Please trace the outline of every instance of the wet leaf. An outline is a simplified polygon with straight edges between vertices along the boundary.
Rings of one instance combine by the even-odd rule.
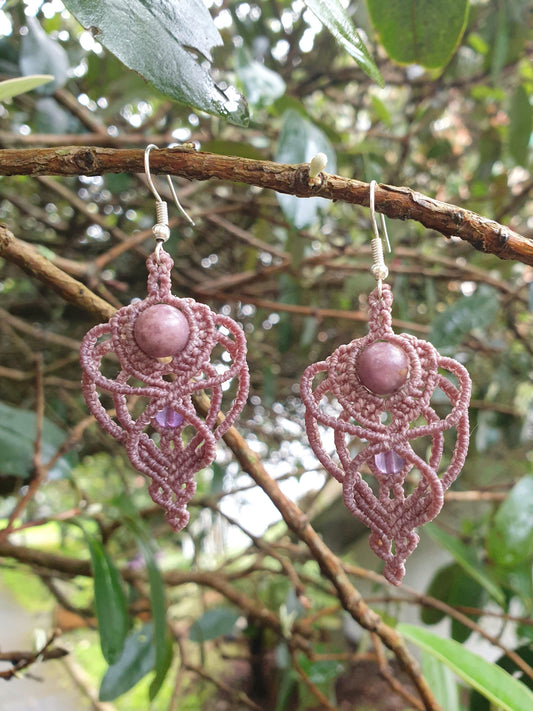
[[[440,68],[445,66],[451,58],[461,39],[466,26],[468,14],[468,0],[367,0],[371,20],[381,43],[391,58],[401,64],[415,63],[427,68]]]
[[[321,22],[332,34],[340,45],[352,56],[363,71],[378,84],[383,87],[384,83],[380,72],[367,48],[339,0],[304,0],[305,3]]]
[[[120,3],[103,0],[65,0],[65,5],[85,28],[91,31],[98,41],[114,54],[128,67],[142,76],[164,94],[180,102],[223,118],[238,125],[248,125],[249,115],[245,99],[231,86],[223,90],[213,80],[210,74],[213,48],[222,45],[222,39],[207,9],[201,0],[175,0],[171,3],[163,0],[124,0]]]

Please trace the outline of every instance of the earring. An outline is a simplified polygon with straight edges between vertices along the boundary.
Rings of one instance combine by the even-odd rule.
[[[133,466],[151,479],[149,490],[152,499],[166,510],[166,518],[174,530],[181,530],[190,519],[186,506],[196,490],[194,474],[211,463],[215,456],[216,443],[236,420],[246,401],[249,384],[245,336],[240,326],[229,317],[214,313],[209,307],[190,298],[179,298],[171,294],[171,272],[174,262],[162,246],[170,235],[167,206],[154,187],[149,168],[149,152],[156,145],[150,144],[145,150],[145,174],[156,201],[157,224],[152,228],[157,246],[146,262],[148,270],[148,296],[118,310],[108,323],[97,325],[86,334],[80,347],[80,359],[83,371],[82,390],[89,409],[103,429],[123,444]],[[237,382],[234,398],[223,419],[218,418],[226,383],[234,378]],[[210,391],[210,405],[204,420],[198,416],[192,398],[202,391]],[[119,364],[119,374],[113,379],[101,372],[102,361],[107,356],[115,356]],[[99,392],[112,396],[115,412],[110,414],[101,402]],[[211,363],[213,348],[222,348],[226,355],[220,363]],[[172,195],[179,209],[184,212],[177,198],[171,179],[167,176]],[[141,401],[145,403],[143,411],[135,416],[131,412]]]
[[[390,583],[399,585],[405,573],[404,563],[420,541],[415,528],[433,519],[442,508],[445,491],[457,477],[465,461],[469,439],[468,407],[472,383],[466,369],[454,359],[441,356],[432,344],[408,334],[394,334],[391,323],[392,292],[389,285],[382,282],[389,274],[383,258],[383,247],[375,219],[374,195],[376,182],[370,183],[370,209],[373,232],[372,246],[373,262],[372,271],[378,284],[369,296],[369,334],[337,349],[324,361],[312,364],[305,371],[301,381],[301,396],[306,408],[305,423],[310,444],[317,457],[329,473],[342,483],[344,501],[349,511],[371,529],[369,543],[374,552],[385,561],[383,574]],[[455,427],[457,432],[454,450],[443,471],[438,471],[443,458],[444,432]],[[338,462],[332,459],[323,445],[319,425],[333,428]],[[451,410],[442,420],[429,402],[437,389],[448,398]],[[359,471],[364,464],[378,483],[377,496]],[[341,411],[337,418],[329,414],[322,401],[326,398],[336,400]],[[420,437],[430,438],[427,456],[411,446]],[[354,457],[347,438],[357,438],[361,443]],[[413,491],[407,495],[404,486],[408,473],[413,483]],[[323,373],[326,377],[313,389],[314,377]],[[455,377],[456,384],[444,375],[444,370]],[[383,230],[387,238],[384,218],[381,214]]]

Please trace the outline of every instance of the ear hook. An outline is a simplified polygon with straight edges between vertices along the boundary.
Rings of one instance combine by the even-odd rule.
[[[168,213],[165,202],[163,201],[156,188],[150,173],[149,158],[150,150],[153,149],[159,150],[155,144],[149,144],[146,148],[144,154],[144,165],[146,178],[149,186],[156,200],[156,212],[158,221],[168,226]],[[180,203],[171,178],[168,174],[167,179],[171,192],[172,196],[179,211],[183,214],[190,224],[194,226],[194,222],[184,209]],[[159,219],[160,217],[159,211],[161,211],[162,220]],[[163,220],[166,216],[166,221]],[[161,207],[163,204],[165,207]]]
[[[374,236],[371,242],[372,255],[373,261],[371,271],[378,282],[378,292],[381,297],[382,281],[387,278],[389,271],[385,263],[383,253],[383,245],[381,237],[380,237],[375,214],[375,189],[377,184],[375,180],[370,181],[370,194],[369,203],[372,228]],[[383,233],[384,233],[387,246],[389,253],[391,250],[384,215],[380,214]]]

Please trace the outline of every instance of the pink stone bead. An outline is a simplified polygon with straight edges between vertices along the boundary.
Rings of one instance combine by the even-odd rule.
[[[382,474],[398,474],[404,467],[406,463],[404,458],[399,455],[393,450],[387,450],[389,451],[377,453],[374,457],[374,461],[377,468]]]
[[[408,359],[404,351],[396,346],[386,341],[376,341],[362,351],[357,361],[356,370],[360,383],[370,391],[378,395],[389,395],[397,391],[406,381],[408,377]]]
[[[144,310],[137,318],[134,325],[134,338],[140,349],[149,356],[156,358],[162,358],[172,356],[184,349],[188,341],[190,333],[188,321],[184,314],[178,309],[167,304],[156,304]]]

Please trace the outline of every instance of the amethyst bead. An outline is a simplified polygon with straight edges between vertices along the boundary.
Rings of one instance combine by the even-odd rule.
[[[146,355],[156,358],[165,358],[176,354],[184,349],[188,341],[190,333],[189,325],[186,317],[180,310],[167,304],[156,304],[142,311],[137,318],[134,325],[134,337],[138,346]]]
[[[165,406],[162,410],[156,413],[155,418],[157,422],[161,427],[170,428],[176,428],[180,426],[183,422],[183,416],[175,411],[169,406]]]
[[[389,450],[387,451],[378,453],[374,457],[375,466],[381,473],[390,475],[399,473],[405,465],[405,459],[399,455],[393,450]]]
[[[408,377],[409,364],[407,356],[403,350],[386,341],[376,341],[363,350],[356,362],[356,372],[361,384],[371,392],[378,395],[389,395],[397,391],[406,381]]]

